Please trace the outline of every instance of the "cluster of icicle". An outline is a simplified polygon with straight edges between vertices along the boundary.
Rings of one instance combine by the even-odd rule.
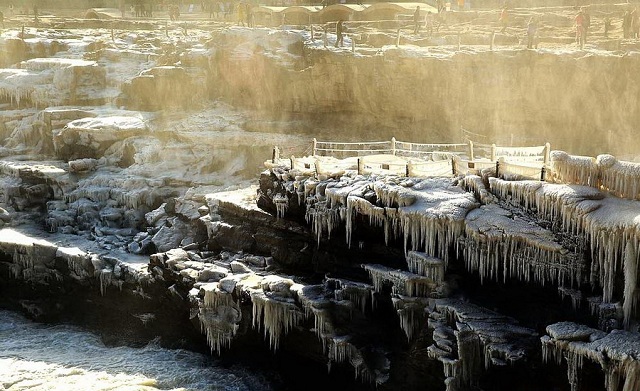
[[[335,306],[358,307],[364,313],[373,289],[371,285],[340,279],[327,278],[323,285],[306,285],[294,283],[291,279],[274,275],[261,276],[252,271],[245,265],[237,261],[232,261],[231,270],[215,265],[215,274],[209,271],[193,276],[199,280],[207,277],[208,282],[197,282],[189,295],[198,305],[198,316],[201,326],[202,332],[206,334],[210,348],[219,354],[222,348],[229,347],[238,330],[241,319],[240,297],[249,297],[252,303],[252,323],[254,328],[263,331],[271,349],[277,350],[281,339],[294,327],[313,316],[315,332],[322,343],[329,362],[348,362],[354,367],[357,377],[374,382],[381,382],[385,379],[369,369],[359,348],[352,344],[349,336],[336,334],[336,330],[329,315],[330,308]],[[184,265],[194,266],[182,251],[172,250],[168,254],[171,259],[162,261],[171,269],[184,271]]]
[[[560,365],[563,357],[566,359],[568,380],[572,391],[580,391],[581,373],[584,359],[588,359],[600,365],[605,374],[605,380],[604,389],[608,391],[635,391],[640,389],[640,352],[638,348],[640,344],[640,334],[618,330],[613,330],[610,334],[581,325],[569,322],[561,322],[547,326],[547,335],[541,337],[543,360]]]
[[[206,334],[207,340],[212,352],[215,351],[220,354],[222,347],[228,348],[239,327],[238,324],[241,319],[241,312],[237,303],[233,300],[232,293],[223,290],[218,283],[212,283],[201,285],[200,290],[205,295],[199,306],[198,315],[202,331]]]
[[[406,271],[391,268],[377,264],[362,264],[363,268],[368,271],[370,277],[373,283],[374,288],[376,292],[380,293],[385,283],[392,285],[392,292],[395,294],[406,295],[412,297],[428,297],[431,292],[435,290],[437,284],[433,279]]]
[[[275,194],[272,199],[274,204],[275,204],[277,213],[277,218],[283,218],[288,208],[288,204],[289,200],[287,196],[279,194]]]
[[[400,326],[410,342],[424,317],[424,311],[428,303],[427,297],[439,297],[444,278],[444,261],[430,256],[422,252],[410,251],[406,258],[409,271],[398,270],[376,264],[365,264],[361,266],[368,272],[373,284],[374,291],[380,294],[385,284],[391,285],[392,293],[392,302],[400,320]]]
[[[488,204],[493,203],[496,201],[495,197],[486,187],[483,180],[480,176],[476,175],[465,175],[462,179],[462,184],[465,189],[475,194],[476,197],[480,200],[482,204]]]
[[[424,251],[430,255],[440,257],[447,262],[450,248],[464,231],[464,217],[469,210],[478,206],[472,196],[453,184],[450,179],[423,179],[391,177],[367,177],[356,175],[345,175],[337,180],[332,179],[319,183],[313,178],[296,179],[296,189],[305,189],[297,194],[303,197],[306,204],[306,218],[317,235],[318,243],[324,234],[330,236],[331,232],[340,226],[345,226],[347,244],[351,246],[354,222],[357,215],[368,216],[370,225],[384,228],[386,244],[393,237],[403,237],[405,250]],[[311,182],[310,187],[305,184]]]
[[[428,324],[433,333],[434,344],[428,347],[429,356],[442,362],[444,367],[446,391],[458,391],[476,385],[482,372],[492,366],[511,365],[526,358],[527,352],[532,350],[536,335],[534,331],[524,327],[518,326],[514,320],[480,307],[453,299],[437,299],[433,309],[429,314]]]
[[[463,248],[463,253],[467,269],[479,272],[481,283],[486,278],[505,281],[510,278],[516,278],[522,281],[534,281],[543,285],[547,282],[563,285],[566,281],[580,283],[584,266],[580,258],[567,255],[565,249],[555,241],[552,234],[538,226],[511,214],[498,206],[490,204],[469,212],[465,229],[466,236]]]
[[[607,196],[597,189],[589,187],[553,184],[538,182],[509,182],[491,178],[490,184],[492,192],[502,198],[510,197],[516,202],[527,208],[535,209],[539,217],[548,221],[562,222],[559,229],[567,233],[583,238],[589,244],[592,260],[588,278],[592,284],[603,288],[603,303],[610,303],[615,300],[614,289],[617,279],[624,279],[624,291],[619,293],[624,297],[624,322],[627,327],[638,305],[638,281],[640,250],[640,223],[636,218],[640,212],[640,202]],[[580,277],[576,275],[578,283]]]
[[[130,209],[136,209],[142,206],[150,207],[154,205],[155,199],[155,195],[149,189],[157,188],[162,186],[162,181],[159,180],[136,177],[115,178],[107,175],[101,175],[80,181],[76,189],[64,195],[64,200],[69,203],[85,198],[97,202],[105,202],[111,199],[117,202],[118,205],[124,206]]]
[[[614,156],[606,154],[600,155],[596,158],[579,156],[573,156],[561,151],[554,151],[551,157],[553,172],[552,176],[557,182],[590,186],[608,191],[619,197],[636,200],[640,200],[640,163],[618,161]]]
[[[11,255],[12,261],[10,267],[13,277],[38,284],[47,283],[53,280],[62,282],[64,272],[71,278],[80,280],[94,278],[99,285],[100,293],[104,295],[108,286],[116,286],[121,290],[124,283],[123,277],[125,273],[134,279],[138,278],[138,273],[124,264],[114,259],[109,259],[85,252],[77,248],[58,247],[48,242],[31,238],[11,230],[4,229],[0,242],[0,251]],[[66,264],[67,271],[62,270],[57,267],[56,260],[60,260]]]

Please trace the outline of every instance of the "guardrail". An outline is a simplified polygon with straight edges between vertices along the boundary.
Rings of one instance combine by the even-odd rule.
[[[293,169],[313,172],[318,175],[336,175],[348,170],[355,171],[359,174],[377,174],[426,177],[477,174],[487,169],[495,169],[495,175],[508,180],[525,179],[536,179],[545,180],[549,162],[550,144],[530,147],[506,147],[493,144],[474,144],[471,140],[467,143],[415,143],[397,140],[352,142],[320,141],[314,138],[310,148],[311,156],[304,158],[292,156],[288,159],[280,159],[280,150],[275,146],[271,164],[283,163]]]

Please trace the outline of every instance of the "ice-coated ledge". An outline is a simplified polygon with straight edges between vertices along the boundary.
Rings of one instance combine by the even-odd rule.
[[[605,374],[605,380],[604,389],[608,391],[632,391],[640,389],[640,333],[620,330],[614,330],[608,333],[582,325],[569,322],[561,322],[547,326],[547,335],[541,337],[543,359],[547,362],[553,362],[560,365],[564,356],[567,363],[567,374],[572,391],[576,391],[580,388],[584,359],[588,359],[599,365]]]

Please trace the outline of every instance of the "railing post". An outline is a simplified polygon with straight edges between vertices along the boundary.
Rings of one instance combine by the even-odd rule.
[[[326,23],[323,27],[324,32],[323,37],[323,45],[326,50],[328,43],[327,31],[327,28]]]
[[[408,162],[405,167],[405,175],[406,177],[410,177],[411,176],[412,166],[411,168],[412,163],[410,162]]]
[[[474,161],[474,146],[472,141],[470,139],[469,142],[469,159],[470,161]]]
[[[274,146],[272,156],[272,163],[277,163],[275,162],[279,160],[279,148],[276,146]]]
[[[295,162],[294,164],[295,160],[295,158],[293,154],[290,159],[290,169],[293,170],[294,168]]]
[[[317,139],[315,138],[313,138],[313,146],[312,153],[315,158],[317,151]]]
[[[541,175],[540,179],[543,183],[546,179],[546,169],[544,165],[541,170]]]
[[[310,31],[311,41],[314,41],[314,31],[313,24],[310,24]]]
[[[398,28],[397,31],[396,44],[396,48],[398,48],[400,43],[400,28]]]
[[[496,161],[496,146],[497,145],[493,144],[491,146],[491,153],[490,160],[492,161]]]
[[[363,166],[362,168],[363,163],[361,158],[358,158],[357,161],[357,174],[360,175],[361,175],[363,171]]]
[[[392,137],[391,142],[392,140],[392,153],[395,157],[396,153],[396,141],[395,137]]]
[[[545,143],[544,157],[543,159],[545,166],[549,164],[550,158],[550,149],[551,151],[550,143],[546,142],[548,143]]]
[[[496,170],[495,168],[496,174],[495,173],[497,179],[498,177],[499,179],[499,168],[500,162],[498,161],[496,161]]]
[[[452,173],[455,178],[456,175],[456,168],[455,159],[453,156],[450,161],[452,166]]]

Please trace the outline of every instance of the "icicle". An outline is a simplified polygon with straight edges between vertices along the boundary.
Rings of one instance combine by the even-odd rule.
[[[558,292],[563,300],[567,297],[570,297],[573,309],[577,311],[580,306],[582,298],[582,293],[580,290],[565,288],[567,287],[558,287]]]
[[[406,259],[409,270],[413,273],[427,277],[437,283],[441,283],[444,278],[444,262],[440,259],[428,256],[424,253],[414,251],[410,251],[407,255]]]
[[[99,270],[97,271],[99,279],[100,289],[101,295],[104,296],[107,287],[112,284],[111,283],[113,278],[113,271],[112,269],[104,268],[106,269]]]
[[[300,312],[293,302],[280,299],[270,298],[266,293],[261,290],[253,290],[251,293],[251,298],[253,305],[253,326],[258,329],[264,327],[264,334],[265,338],[269,335],[270,348],[277,350],[279,343],[280,337],[283,333],[286,335],[290,329],[298,324],[304,317],[302,312]]]
[[[288,208],[288,204],[289,200],[287,196],[285,195],[275,194],[273,197],[273,201],[276,207],[277,214],[277,218],[283,218]]]
[[[625,328],[629,328],[632,315],[635,313],[637,304],[637,294],[636,294],[638,275],[638,259],[636,245],[631,241],[627,241],[623,262],[624,266],[624,277],[625,281],[624,292],[624,302],[623,307]]]

